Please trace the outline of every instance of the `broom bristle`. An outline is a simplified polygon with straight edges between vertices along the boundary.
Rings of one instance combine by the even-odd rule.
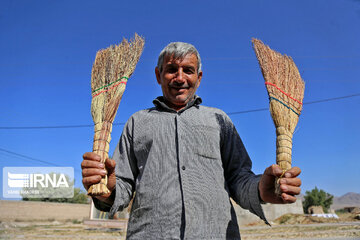
[[[281,54],[271,49],[267,46],[257,39],[252,40],[255,52],[261,68],[262,73],[266,82],[271,83],[266,85],[269,95],[269,97],[273,96],[277,96],[281,98],[285,104],[292,106],[297,114],[300,114],[302,109],[302,100],[303,102],[305,84],[301,77],[299,72],[294,62],[291,57]]]
[[[136,34],[133,40],[129,42],[125,39],[118,45],[110,46],[109,48],[98,51],[93,66],[91,84],[93,98],[92,101],[92,114],[94,122],[105,121],[113,121],[115,117],[116,111],[113,110],[118,108],[127,80],[132,74],[143,50],[144,42],[143,38],[142,38]],[[102,109],[104,111],[99,111],[98,109]]]
[[[257,39],[252,39],[253,46],[264,78],[270,101],[270,112],[276,128],[277,139],[276,144],[277,148],[276,153],[276,161],[283,171],[283,172],[291,168],[292,143],[292,137],[302,109],[302,103],[304,95],[305,84],[301,77],[299,72],[294,62],[291,57],[279,53],[271,49],[267,46]],[[277,183],[276,193],[280,193],[279,186]]]
[[[116,115],[117,110],[124,92],[127,81],[134,71],[137,63],[143,50],[144,43],[144,39],[136,34],[135,37],[130,42],[125,39],[119,44],[111,46],[105,49],[99,50],[96,55],[92,70],[91,83],[92,95],[91,112],[95,127],[93,151],[101,156],[102,162],[105,162],[108,157],[109,145],[111,137],[112,124]],[[110,192],[106,186],[107,182],[107,178],[103,178],[100,184],[94,185],[89,188],[88,194],[93,195],[102,195]]]

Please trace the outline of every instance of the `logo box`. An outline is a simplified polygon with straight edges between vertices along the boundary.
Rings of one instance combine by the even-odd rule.
[[[74,195],[74,169],[71,167],[3,167],[3,197],[6,198],[72,198]]]

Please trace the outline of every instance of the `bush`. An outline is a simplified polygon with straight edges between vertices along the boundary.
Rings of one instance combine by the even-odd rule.
[[[304,212],[307,213],[308,213],[308,208],[311,206],[322,206],[323,209],[325,213],[328,213],[328,211],[333,201],[333,195],[330,194],[321,189],[319,190],[316,186],[314,189],[310,191],[306,191],[306,192],[303,203]]]
[[[89,201],[89,199],[86,193],[84,192],[79,188],[74,188],[74,196],[71,198],[29,198],[23,197],[22,201],[38,201],[51,202],[70,203],[76,203],[87,204]]]

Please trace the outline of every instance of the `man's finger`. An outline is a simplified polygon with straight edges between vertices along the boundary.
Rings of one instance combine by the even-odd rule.
[[[96,175],[101,176],[106,176],[107,172],[107,171],[103,169],[93,168],[86,168],[82,170],[82,176],[85,177],[98,176]]]
[[[296,195],[300,194],[301,190],[301,189],[302,188],[288,185],[283,185],[285,184],[281,185],[280,184],[280,188],[282,192],[283,193],[284,193],[292,195]]]
[[[276,177],[274,176],[278,177],[281,176],[282,172],[281,167],[280,169],[279,165],[274,164],[264,170],[264,174],[269,176]]]
[[[105,161],[105,164],[106,168],[109,172],[113,172],[115,168],[116,164],[117,163],[113,160],[109,158]]]
[[[285,172],[285,178],[293,178],[298,176],[301,172],[300,168],[296,167],[294,167]]]
[[[94,184],[100,183],[101,179],[102,179],[100,175],[94,175],[96,176],[92,176],[83,178],[82,182],[86,190],[88,190],[89,187]]]
[[[101,161],[101,157],[97,154],[92,152],[87,152],[83,155],[83,159],[86,160],[91,160],[100,162]]]
[[[81,164],[81,168],[83,169],[88,168],[95,168],[104,169],[104,164],[100,162],[96,161],[88,160],[83,160]]]
[[[284,193],[282,193],[281,195],[281,199],[282,198],[284,203],[292,203],[296,202],[297,198],[291,195]]]
[[[299,178],[281,178],[279,182],[281,184],[289,185],[297,187],[300,187],[301,185],[301,179]]]

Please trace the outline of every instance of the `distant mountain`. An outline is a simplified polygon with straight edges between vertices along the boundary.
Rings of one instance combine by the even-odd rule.
[[[340,197],[334,197],[333,202],[333,203],[331,206],[332,209],[340,209],[346,207],[354,207],[352,206],[360,207],[360,195],[359,193],[349,192]]]
[[[333,204],[331,205],[331,209],[341,209],[345,207],[360,207],[360,194],[358,193],[350,192],[343,195],[344,196],[336,197],[334,196],[333,200]],[[296,197],[299,199],[301,199],[301,201],[304,201],[304,196],[305,195],[301,194]]]

